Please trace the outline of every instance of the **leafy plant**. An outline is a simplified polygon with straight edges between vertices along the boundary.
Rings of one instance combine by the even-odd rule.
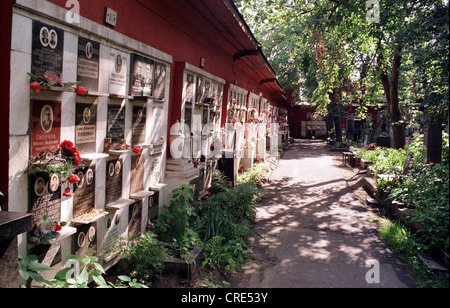
[[[37,255],[28,255],[25,257],[19,254],[19,272],[20,276],[25,282],[24,287],[31,287],[31,281],[33,280],[39,283],[43,283],[45,279],[41,276],[40,272],[48,271],[52,269],[52,268],[43,264],[39,263]]]
[[[156,240],[156,235],[152,233],[147,233],[136,237],[126,244],[121,246],[119,251],[120,255],[119,267],[128,271],[132,278],[145,279],[152,281],[159,280],[164,267],[164,261],[166,252],[166,248],[158,243]]]
[[[205,260],[202,265],[212,268],[216,268],[223,274],[224,274],[242,269],[243,264],[244,264],[250,260],[248,253],[248,247],[242,238],[238,238],[228,241],[223,236],[215,236],[208,241],[205,246],[205,253],[204,251]]]

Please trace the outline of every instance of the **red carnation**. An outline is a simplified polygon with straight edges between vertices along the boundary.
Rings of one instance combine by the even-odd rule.
[[[58,232],[62,230],[62,228],[59,224],[55,224],[55,232]]]
[[[86,91],[83,87],[79,86],[76,88],[76,92],[81,95],[85,95]]]
[[[37,92],[35,93],[40,93],[41,89],[41,88],[38,82],[33,82],[30,84],[30,88],[35,90]]]
[[[140,154],[142,150],[138,148],[134,148],[133,151],[135,153],[139,155]]]
[[[74,184],[80,181],[80,178],[79,177],[75,175],[71,175],[69,178],[69,180],[68,180],[70,184]]]
[[[63,194],[65,197],[72,197],[74,194],[71,190],[70,188],[66,188],[66,189]]]
[[[74,152],[75,157],[73,163],[74,166],[76,167],[81,163],[82,159],[79,153],[77,151],[75,154]]]

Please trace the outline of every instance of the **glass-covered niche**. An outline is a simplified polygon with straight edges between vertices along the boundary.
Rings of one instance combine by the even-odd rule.
[[[241,123],[245,123],[247,109],[246,107],[247,103],[248,91],[233,85],[230,85],[228,106],[227,111],[228,111],[227,118],[227,122],[230,123],[236,124],[237,122]]]
[[[184,75],[183,92],[182,117],[181,122],[186,124],[185,129],[189,129],[191,138],[190,147],[190,155],[191,159],[201,158],[210,147],[213,142],[213,135],[220,135],[220,127],[221,111],[223,96],[223,89],[224,81],[206,73],[199,72],[185,71]],[[194,139],[197,143],[201,140],[200,144],[194,144]]]

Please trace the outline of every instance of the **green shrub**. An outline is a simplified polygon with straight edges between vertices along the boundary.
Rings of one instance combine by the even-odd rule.
[[[215,236],[206,243],[204,253],[205,261],[203,262],[203,266],[207,266],[211,268],[216,268],[223,274],[236,271],[241,270],[243,265],[250,260],[248,247],[242,238],[238,238],[228,241],[223,236]]]
[[[139,279],[143,279],[152,281],[159,280],[164,267],[164,262],[166,254],[166,248],[158,243],[156,240],[156,235],[152,233],[147,233],[134,238],[127,244],[121,247],[120,252],[120,257],[119,266],[123,269],[125,269],[131,273],[131,277],[135,277]]]

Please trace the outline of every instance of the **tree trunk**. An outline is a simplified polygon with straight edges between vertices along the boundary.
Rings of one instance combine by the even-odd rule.
[[[400,109],[398,90],[399,80],[399,69],[401,65],[402,56],[400,55],[401,51],[401,47],[397,46],[394,52],[391,77],[390,80],[385,70],[381,69],[381,61],[383,60],[383,56],[380,51],[378,58],[378,68],[380,71],[380,76],[389,110],[390,118],[391,125],[393,134],[393,144],[394,148],[403,148],[405,144],[405,132],[403,124],[401,120],[402,117]]]
[[[333,117],[335,130],[336,137],[336,141],[338,142],[342,142],[342,135],[341,118],[339,117]]]

